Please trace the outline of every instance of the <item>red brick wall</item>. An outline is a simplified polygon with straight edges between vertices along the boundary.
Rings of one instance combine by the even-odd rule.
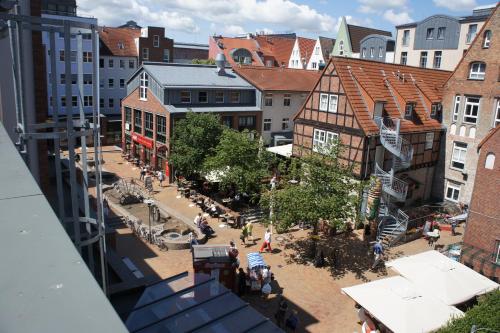
[[[165,29],[158,27],[148,27],[148,37],[139,37],[139,63],[142,63],[144,61],[163,62],[164,49],[169,49],[170,55],[170,59],[169,63],[173,61],[173,46],[174,40],[165,37]],[[149,48],[149,58],[146,60],[142,58],[142,52],[143,48]],[[159,36],[159,47],[154,47],[154,38],[155,34]]]

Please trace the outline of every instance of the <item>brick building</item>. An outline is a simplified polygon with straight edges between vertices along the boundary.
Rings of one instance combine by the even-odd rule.
[[[497,6],[491,17],[486,21],[445,86],[443,98],[443,123],[447,128],[445,156],[440,160],[439,174],[436,178],[436,194],[448,201],[469,203],[475,178],[477,174],[476,167],[478,160],[477,146],[489,132],[493,128],[500,123],[500,86],[499,82],[500,50],[500,11]]]
[[[141,28],[140,37],[136,38],[136,43],[139,54],[138,53],[140,65],[143,61],[160,62],[172,62],[174,49],[174,43],[173,39],[167,38],[165,35],[165,28],[148,26],[147,28]]]
[[[171,144],[170,140],[177,120],[182,119],[188,111],[207,113],[215,113],[219,115],[224,125],[239,130],[248,129],[260,132],[261,126],[260,92],[249,83],[228,68],[205,65],[144,63],[141,67],[130,79],[127,87],[128,95],[122,102],[122,149],[156,169],[166,169]]]
[[[474,184],[462,249],[461,261],[465,264],[489,278],[497,282],[500,280],[500,212],[498,206],[498,191],[500,188],[500,164],[497,159],[500,155],[500,126],[496,126],[478,145],[479,156],[477,166],[477,173],[475,179]]]

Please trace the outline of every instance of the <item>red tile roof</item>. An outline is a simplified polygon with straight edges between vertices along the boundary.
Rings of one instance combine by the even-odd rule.
[[[255,39],[251,38],[247,38],[225,37],[219,36],[221,37],[213,37],[220,49],[222,49],[227,61],[229,62],[231,66],[237,65],[233,59],[231,55],[231,51],[241,48],[247,49],[252,55],[252,61],[251,65],[258,66],[263,66],[263,64],[258,53],[260,50],[259,46]]]
[[[478,146],[478,152],[484,144],[492,137],[500,131],[500,125],[497,125],[496,127],[490,130],[487,134],[481,141]]]
[[[305,63],[308,63],[310,58],[313,53],[315,44],[316,44],[316,40],[302,37],[297,37],[297,39],[299,46],[301,58],[305,58]]]
[[[241,66],[237,66],[233,68],[237,73],[261,91],[286,91],[309,92],[311,91],[321,75],[318,71],[272,67]]]
[[[440,102],[442,95],[442,87],[451,73],[447,71],[427,69],[344,57],[333,57],[330,61],[334,66],[339,76],[353,111],[366,135],[377,134],[379,130],[373,119],[373,111],[374,103],[378,101],[384,102],[384,108],[388,117],[401,119],[401,132],[422,132],[430,130],[440,130],[441,124],[436,120],[429,117],[431,103]],[[412,121],[403,119],[405,106],[407,102],[415,103],[416,120]]]
[[[292,38],[288,38],[273,36],[259,35],[255,38],[258,43],[265,57],[268,57],[276,62],[273,64],[278,67],[283,65],[287,67],[289,60],[295,41],[296,40]]]
[[[135,38],[140,37],[140,29],[122,28],[100,27],[99,30],[99,36],[103,46],[101,49],[102,50],[101,55],[127,56],[128,57],[137,57],[138,53],[135,42]],[[123,48],[120,47],[123,45]]]

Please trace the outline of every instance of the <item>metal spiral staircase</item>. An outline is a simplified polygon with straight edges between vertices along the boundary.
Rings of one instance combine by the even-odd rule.
[[[385,247],[389,247],[401,239],[406,233],[408,222],[408,216],[401,210],[394,206],[393,202],[405,202],[408,189],[408,184],[402,180],[394,176],[394,172],[408,168],[411,164],[413,153],[413,146],[399,134],[399,130],[400,120],[389,118],[377,118],[376,121],[380,129],[380,137],[383,147],[392,154],[393,158],[392,163],[392,167],[390,171],[385,171],[376,163],[374,175],[380,178],[382,185],[382,190],[381,203],[379,211],[379,224],[377,234],[377,241],[381,240]]]

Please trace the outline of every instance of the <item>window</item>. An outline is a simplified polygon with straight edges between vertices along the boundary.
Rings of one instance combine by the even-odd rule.
[[[404,30],[403,33],[402,45],[404,46],[408,46],[409,44],[410,34],[410,30]]]
[[[84,106],[86,107],[93,106],[93,96],[89,95],[85,96],[84,97]]]
[[[266,119],[264,119],[263,124],[263,131],[271,131],[272,121],[272,119],[268,118]]]
[[[442,108],[442,105],[439,103],[433,103],[431,106],[431,114],[430,112],[431,117],[435,118],[438,114],[439,110],[440,112]]]
[[[451,201],[456,202],[458,202],[460,190],[460,185],[449,182],[448,181],[446,193],[446,198]]]
[[[282,121],[282,130],[288,130],[289,128],[289,118],[283,118]]]
[[[496,110],[495,114],[494,127],[495,127],[500,124],[500,99],[498,100],[497,101]]]
[[[426,132],[425,150],[428,150],[433,148],[434,134],[434,132],[428,132],[427,134]]]
[[[72,105],[73,107],[77,107],[78,105],[78,97],[76,96],[72,96]]]
[[[467,144],[460,142],[454,142],[451,163],[451,167],[456,169],[463,170],[465,166],[465,162],[467,149]]]
[[[239,103],[240,101],[240,93],[237,91],[232,91],[230,94],[230,102],[233,103]]]
[[[100,68],[104,68],[104,58],[100,58],[99,61],[99,66]]]
[[[142,72],[140,78],[140,90],[139,88],[140,96],[140,100],[147,100],[147,96],[148,80],[148,76],[146,72]]]
[[[215,102],[218,103],[224,103],[224,92],[222,91],[216,91],[215,94]]]
[[[383,57],[383,48],[381,47],[379,47],[379,50],[378,57],[381,58]]]
[[[131,116],[132,112],[131,109],[128,107],[123,108],[125,109],[125,122],[131,124],[132,114]],[[103,103],[104,105],[104,102]]]
[[[99,82],[99,87],[102,88],[104,88],[104,82],[101,78]]]
[[[134,109],[134,132],[139,133],[143,132],[142,131],[142,111]]]
[[[156,128],[157,130],[156,141],[163,143],[166,143],[166,117],[157,115],[156,118]]]
[[[108,66],[109,68],[113,68],[114,66],[114,60],[113,59],[109,59],[108,62]]]
[[[407,119],[411,119],[413,115],[414,105],[410,103],[408,104],[406,104],[405,111],[405,118]]]
[[[319,109],[322,111],[327,111],[328,109],[328,105],[329,95],[327,94],[321,93],[320,96],[320,102]]]
[[[129,60],[129,68],[132,69],[135,67],[134,60]]]
[[[146,137],[153,138],[153,114],[151,113],[145,112],[144,115],[144,133]]]
[[[374,47],[371,47],[370,50],[370,58],[373,58],[374,56]]]
[[[433,38],[434,32],[434,28],[428,28],[427,31],[426,35],[426,39],[433,39],[434,37]]]
[[[402,51],[401,56],[400,64],[405,65],[407,64],[407,52],[403,52]]]
[[[344,42],[342,39],[339,44],[339,55],[344,55]]]
[[[59,60],[61,61],[65,61],[65,52],[64,50],[60,50],[59,53]]]
[[[123,42],[121,41],[119,42],[118,43],[118,48],[120,49],[124,49],[125,47]]]
[[[81,34],[82,38],[82,39],[86,40],[90,40],[91,38],[91,34],[89,33],[83,33]]]
[[[125,80],[124,79],[120,79],[119,82],[120,88],[124,88],[125,86]]]
[[[427,63],[427,51],[422,51],[420,54],[420,67],[425,68]]]
[[[315,55],[319,55],[320,48],[321,47],[317,46],[315,48]]]
[[[484,34],[483,47],[484,48],[488,48],[490,47],[492,34],[491,30],[486,30]]]
[[[496,253],[494,253],[494,261],[496,264],[500,264],[500,240],[497,240],[496,243],[496,247],[495,245],[496,251]]]
[[[83,74],[83,84],[87,84],[91,85],[93,81],[92,74]]]
[[[153,46],[155,47],[159,47],[159,37],[158,35],[154,35],[153,38]]]
[[[312,62],[312,69],[316,69],[317,67],[317,63],[316,62]]]
[[[433,68],[435,69],[439,69],[441,65],[442,53],[442,51],[435,51],[434,53]]]
[[[291,94],[284,94],[284,96],[283,105],[289,107],[291,104]]]
[[[169,62],[170,60],[170,55],[169,51],[171,50],[168,49],[164,49],[163,52],[163,62]]]
[[[366,48],[362,48],[362,58],[366,58]]]
[[[437,33],[437,39],[439,40],[443,40],[445,36],[446,27],[439,27]]]
[[[325,149],[328,149],[330,145],[334,140],[338,138],[338,134],[336,133],[331,132],[317,129],[314,129],[313,140],[313,151],[322,153]]]
[[[455,95],[455,100],[453,112],[452,117],[452,121],[454,121],[454,122],[458,120],[459,112],[460,108],[461,96],[457,95],[456,97]]]
[[[486,64],[481,62],[472,62],[470,66],[469,79],[480,80],[484,80],[485,76],[485,72]]]
[[[148,60],[149,58],[149,49],[147,48],[143,48],[142,51],[142,56],[143,60]]]
[[[200,91],[198,94],[198,102],[201,103],[208,103],[208,95],[207,91]]]
[[[114,80],[115,79],[111,78],[109,79],[108,80],[108,88],[110,89],[114,88]]]
[[[478,115],[479,109],[480,98],[474,97],[466,97],[465,104],[464,119],[463,117],[464,122],[474,124],[478,123],[477,122]]]
[[[222,118],[222,122],[224,126],[231,128],[233,127],[233,117],[231,116],[223,116]]]
[[[99,101],[99,106],[100,108],[104,108],[105,107],[104,102],[104,98],[100,98]]]
[[[256,117],[254,116],[240,116],[238,120],[238,130],[241,131],[245,129],[247,129],[251,130],[255,129]]]
[[[61,107],[66,107],[66,98],[67,97],[63,96],[61,98]]]
[[[273,102],[272,95],[273,94],[268,94],[270,93],[266,94],[265,95],[265,106],[272,106],[272,100]]]
[[[121,59],[119,61],[119,65],[121,69],[124,69],[125,67],[125,60]]]
[[[330,95],[329,96],[329,102],[328,111],[333,113],[337,113],[338,103],[338,95],[334,95],[332,94]]]
[[[469,24],[468,32],[466,36],[466,44],[470,44],[472,42],[476,35],[477,31],[477,24],[471,24],[470,26]]]
[[[114,108],[114,100],[113,98],[109,98],[108,101],[108,107],[110,108]]]
[[[83,62],[88,62],[86,63],[92,62],[92,52],[83,51],[82,56],[83,54]]]
[[[488,153],[486,157],[485,164],[485,168],[493,170],[495,161],[495,154],[493,153]]]
[[[189,91],[181,91],[180,94],[181,103],[191,103],[191,92]]]

